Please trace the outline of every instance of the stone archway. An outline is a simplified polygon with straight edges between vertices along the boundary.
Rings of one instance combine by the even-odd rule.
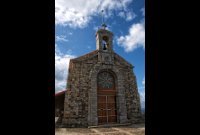
[[[98,120],[98,124],[103,124],[116,123],[117,121],[117,117],[116,100],[116,95],[115,82],[115,78],[112,72],[104,71],[100,71],[102,72],[98,73],[97,80],[97,110]]]
[[[127,121],[127,111],[125,97],[124,89],[123,84],[123,77],[122,72],[115,67],[110,65],[102,65],[98,63],[94,67],[90,72],[90,76],[91,82],[90,86],[91,86],[88,92],[88,125],[90,126],[94,126],[98,125],[98,121],[97,104],[98,103],[97,98],[97,79],[98,73],[102,72],[103,71],[107,71],[111,72],[115,75],[115,79],[116,99],[117,119],[117,123],[126,123]]]

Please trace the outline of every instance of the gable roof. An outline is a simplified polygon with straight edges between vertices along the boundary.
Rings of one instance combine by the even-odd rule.
[[[95,50],[91,52],[76,58],[69,60],[74,62],[75,61],[80,61],[85,60],[92,57],[92,56],[96,56],[98,54],[99,50]]]
[[[95,50],[91,52],[76,58],[72,59],[70,59],[69,67],[71,70],[72,63],[75,62],[80,62],[84,60],[88,60],[88,59],[98,55],[99,50]],[[120,55],[113,51],[114,57],[120,61],[121,63],[122,64],[129,67],[133,68],[134,66],[127,61],[122,57]]]
[[[117,59],[120,59],[121,62],[124,62],[120,64],[124,64],[132,68],[134,67],[132,64],[127,61],[122,57],[118,54],[114,52],[115,57],[114,55],[114,57]]]

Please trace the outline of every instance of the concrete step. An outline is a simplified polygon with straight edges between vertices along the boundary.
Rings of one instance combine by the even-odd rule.
[[[123,124],[107,124],[95,126],[90,126],[87,128],[99,128],[106,127],[104,128],[108,127],[112,127],[125,126],[131,125],[131,123],[125,123]]]

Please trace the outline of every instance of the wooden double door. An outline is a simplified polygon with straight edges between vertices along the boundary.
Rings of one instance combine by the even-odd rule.
[[[117,117],[116,102],[116,96],[114,95],[98,95],[98,124],[103,124],[116,123],[117,121]]]

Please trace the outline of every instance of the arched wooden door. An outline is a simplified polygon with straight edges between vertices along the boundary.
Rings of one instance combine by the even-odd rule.
[[[117,122],[117,118],[116,101],[116,95],[115,82],[114,77],[110,72],[106,72],[104,71],[99,73],[97,79],[97,92],[98,98],[97,96],[98,106],[98,124],[102,124],[115,123]]]

